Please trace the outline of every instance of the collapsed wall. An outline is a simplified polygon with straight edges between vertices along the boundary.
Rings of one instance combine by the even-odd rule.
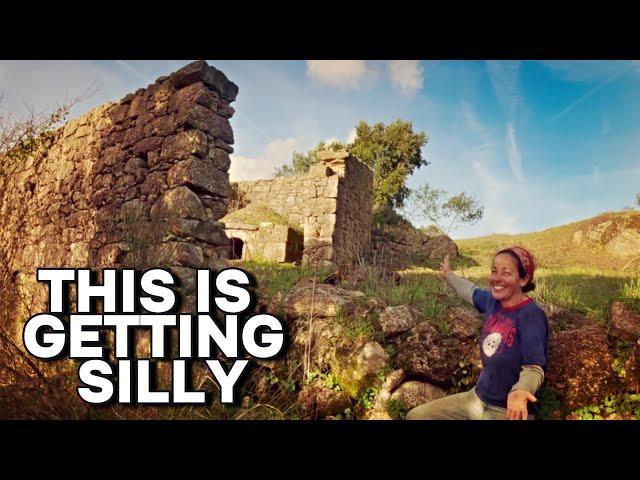
[[[373,172],[369,167],[344,150],[339,152],[327,151],[318,153],[318,163],[311,168],[308,174],[303,176],[281,177],[264,180],[236,182],[235,186],[236,204],[233,208],[242,208],[249,204],[264,205],[286,219],[289,224],[303,231],[304,240],[302,261],[306,264],[326,264],[351,265],[364,255],[370,245],[373,196]]]
[[[192,267],[216,268],[228,254],[229,241],[217,220],[227,212],[230,193],[228,172],[234,139],[229,120],[234,111],[230,104],[236,97],[239,88],[221,72],[199,60],[114,103],[105,104],[70,122],[56,132],[49,148],[25,160],[0,176],[0,245],[2,265],[11,284],[2,284],[4,307],[9,303],[23,317],[26,308],[36,311],[45,311],[46,287],[35,284],[36,269],[42,267],[79,267],[97,269],[108,267],[146,268],[169,267],[188,285]],[[21,298],[6,298],[13,291]]]

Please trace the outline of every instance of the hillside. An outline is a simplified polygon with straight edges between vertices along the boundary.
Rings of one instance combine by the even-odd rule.
[[[540,266],[550,268],[560,268],[573,267],[578,265],[616,271],[625,267],[634,256],[640,255],[640,212],[632,211],[607,212],[592,218],[532,233],[512,235],[497,234],[478,238],[457,240],[456,242],[462,250],[463,254],[482,264],[489,264],[486,255],[506,246],[514,244],[522,244],[537,254]]]
[[[539,300],[563,306],[582,313],[593,319],[605,322],[611,301],[620,298],[634,301],[640,298],[640,290],[637,278],[640,271],[640,211],[606,212],[592,218],[532,233],[513,235],[494,235],[457,241],[462,257],[458,265],[463,274],[480,283],[485,284],[493,254],[501,249],[514,244],[519,244],[531,250],[538,259],[537,288],[533,295]]]

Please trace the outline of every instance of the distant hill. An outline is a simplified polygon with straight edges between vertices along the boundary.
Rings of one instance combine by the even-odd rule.
[[[626,267],[625,271],[636,270],[640,267],[640,240],[640,211],[621,211],[619,212],[607,212],[592,218],[536,232],[516,235],[497,234],[469,239],[456,240],[462,255],[480,265],[489,265],[493,254],[502,248],[515,244],[519,244],[531,250],[537,258],[541,268],[569,268],[573,267],[594,268],[606,271],[617,271]]]

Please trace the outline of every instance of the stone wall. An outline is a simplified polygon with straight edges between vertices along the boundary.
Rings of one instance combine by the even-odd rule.
[[[285,218],[290,224],[303,230],[304,234],[303,264],[313,263],[345,265],[354,263],[369,247],[371,230],[373,193],[372,189],[373,173],[370,168],[345,151],[336,152],[328,151],[318,153],[319,163],[311,168],[306,176],[280,177],[264,180],[239,182],[235,184],[236,192],[234,208],[241,208],[250,203],[263,204]]]
[[[340,175],[338,188],[339,194],[337,200],[336,221],[333,239],[334,258],[337,264],[348,264],[363,258],[364,253],[370,248],[373,215],[372,211],[373,199],[373,172],[367,165],[350,157],[344,163],[344,170]],[[339,168],[335,166],[331,168]]]
[[[265,223],[258,226],[238,223],[231,223],[225,222],[225,232],[232,242],[232,257],[250,261],[255,260],[259,261],[292,262],[298,261],[302,258],[303,242],[302,234],[287,225],[275,225],[271,223]],[[241,247],[236,245],[237,241],[242,241]],[[238,256],[238,251],[242,252]]]
[[[228,171],[234,138],[228,119],[235,113],[231,105],[239,90],[223,73],[199,60],[114,103],[105,104],[70,122],[57,131],[50,147],[0,175],[0,249],[3,254],[3,266],[14,285],[2,285],[3,293],[18,292],[33,311],[42,311],[47,289],[35,283],[37,267],[126,267],[131,268],[170,267],[181,276],[190,274],[189,267],[214,267],[228,255],[229,241],[217,220],[227,212],[230,193]],[[15,298],[8,300],[4,301],[22,304]]]

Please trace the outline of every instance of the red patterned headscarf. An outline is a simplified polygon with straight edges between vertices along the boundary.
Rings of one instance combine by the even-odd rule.
[[[524,248],[520,246],[514,246],[504,249],[514,253],[520,260],[524,268],[525,272],[529,277],[529,282],[533,281],[536,264],[534,256],[530,252]]]

